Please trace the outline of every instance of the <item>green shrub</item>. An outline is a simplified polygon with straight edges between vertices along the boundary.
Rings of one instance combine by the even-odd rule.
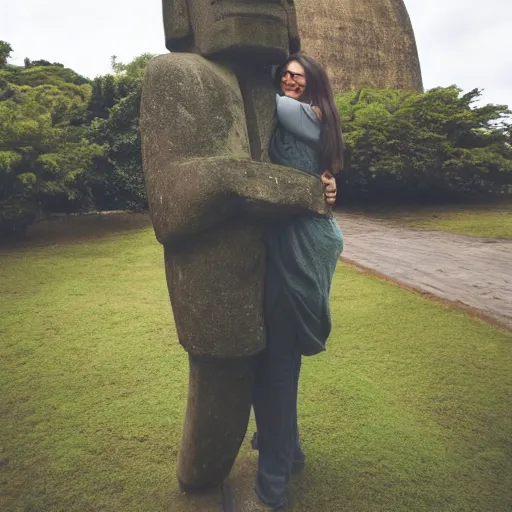
[[[30,203],[23,201],[12,199],[12,200],[0,202],[0,242],[6,240],[23,236],[26,232],[27,228],[34,220],[36,216],[36,211]]]
[[[433,89],[423,94],[400,91],[363,89],[338,96],[337,102],[342,118],[346,147],[346,168],[343,177],[346,181],[346,195],[355,198],[401,199],[421,197],[431,199],[458,194],[498,193],[509,190],[512,183],[512,147],[511,128],[508,122],[510,113],[504,105],[473,106],[481,94],[477,89],[462,95],[460,89],[453,87]]]

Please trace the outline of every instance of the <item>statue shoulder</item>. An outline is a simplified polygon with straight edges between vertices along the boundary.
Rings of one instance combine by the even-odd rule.
[[[157,57],[151,60],[147,68],[145,80],[145,88],[153,85],[157,87],[165,87],[168,93],[191,96],[199,98],[205,91],[205,85],[210,91],[214,89],[241,100],[240,90],[236,76],[229,68],[210,61],[199,55],[191,53],[169,53]]]
[[[144,149],[149,140],[166,152],[168,159],[179,158],[226,156],[245,157],[249,152],[245,113],[241,91],[236,77],[230,69],[209,61],[199,55],[188,53],[170,53],[152,59],[148,65],[144,79],[142,95],[140,123]]]

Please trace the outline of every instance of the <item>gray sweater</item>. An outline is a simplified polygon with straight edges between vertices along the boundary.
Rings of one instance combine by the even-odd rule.
[[[336,265],[343,248],[343,239],[341,231],[335,219],[331,215],[327,218],[298,217],[290,221],[270,227],[266,234],[267,258],[267,270],[265,300],[266,311],[270,313],[278,300],[286,300],[297,329],[297,339],[301,353],[305,355],[313,355],[325,350],[325,344],[331,330],[331,322],[329,300],[332,280]],[[277,96],[276,101],[277,122],[269,146],[269,156],[273,163],[296,168],[320,178],[323,171],[320,167],[318,155],[321,130],[320,122],[310,106],[290,98]]]

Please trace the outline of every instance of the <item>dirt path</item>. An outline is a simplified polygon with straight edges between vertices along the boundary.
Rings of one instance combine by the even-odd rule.
[[[353,214],[337,213],[336,216],[344,232],[345,244],[343,259],[383,275],[402,285],[437,296],[448,301],[460,303],[464,307],[481,312],[483,316],[512,330],[512,240],[478,238],[437,231],[417,230],[394,225],[384,221]]]

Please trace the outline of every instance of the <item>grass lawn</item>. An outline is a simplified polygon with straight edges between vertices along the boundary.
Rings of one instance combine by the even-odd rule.
[[[411,227],[438,230],[481,237],[491,237],[512,239],[512,201],[491,204],[459,205],[441,206],[443,205],[428,206],[404,207],[374,206],[364,211],[370,215]]]
[[[145,222],[117,224],[111,231],[107,219],[89,236],[98,221],[91,218],[86,230],[79,219],[63,223],[50,243],[33,234],[38,243],[14,245],[0,250],[0,511],[67,512],[75,511],[178,512],[201,510],[178,490],[174,474],[187,390],[187,358],[176,339],[165,283],[161,249]],[[300,421],[304,447],[308,457],[306,472],[293,484],[294,512],[512,511],[512,333],[497,330],[461,312],[423,298],[372,277],[339,266],[333,289],[333,331],[327,352],[304,362],[300,398]],[[246,441],[241,452],[239,465],[255,459]]]

